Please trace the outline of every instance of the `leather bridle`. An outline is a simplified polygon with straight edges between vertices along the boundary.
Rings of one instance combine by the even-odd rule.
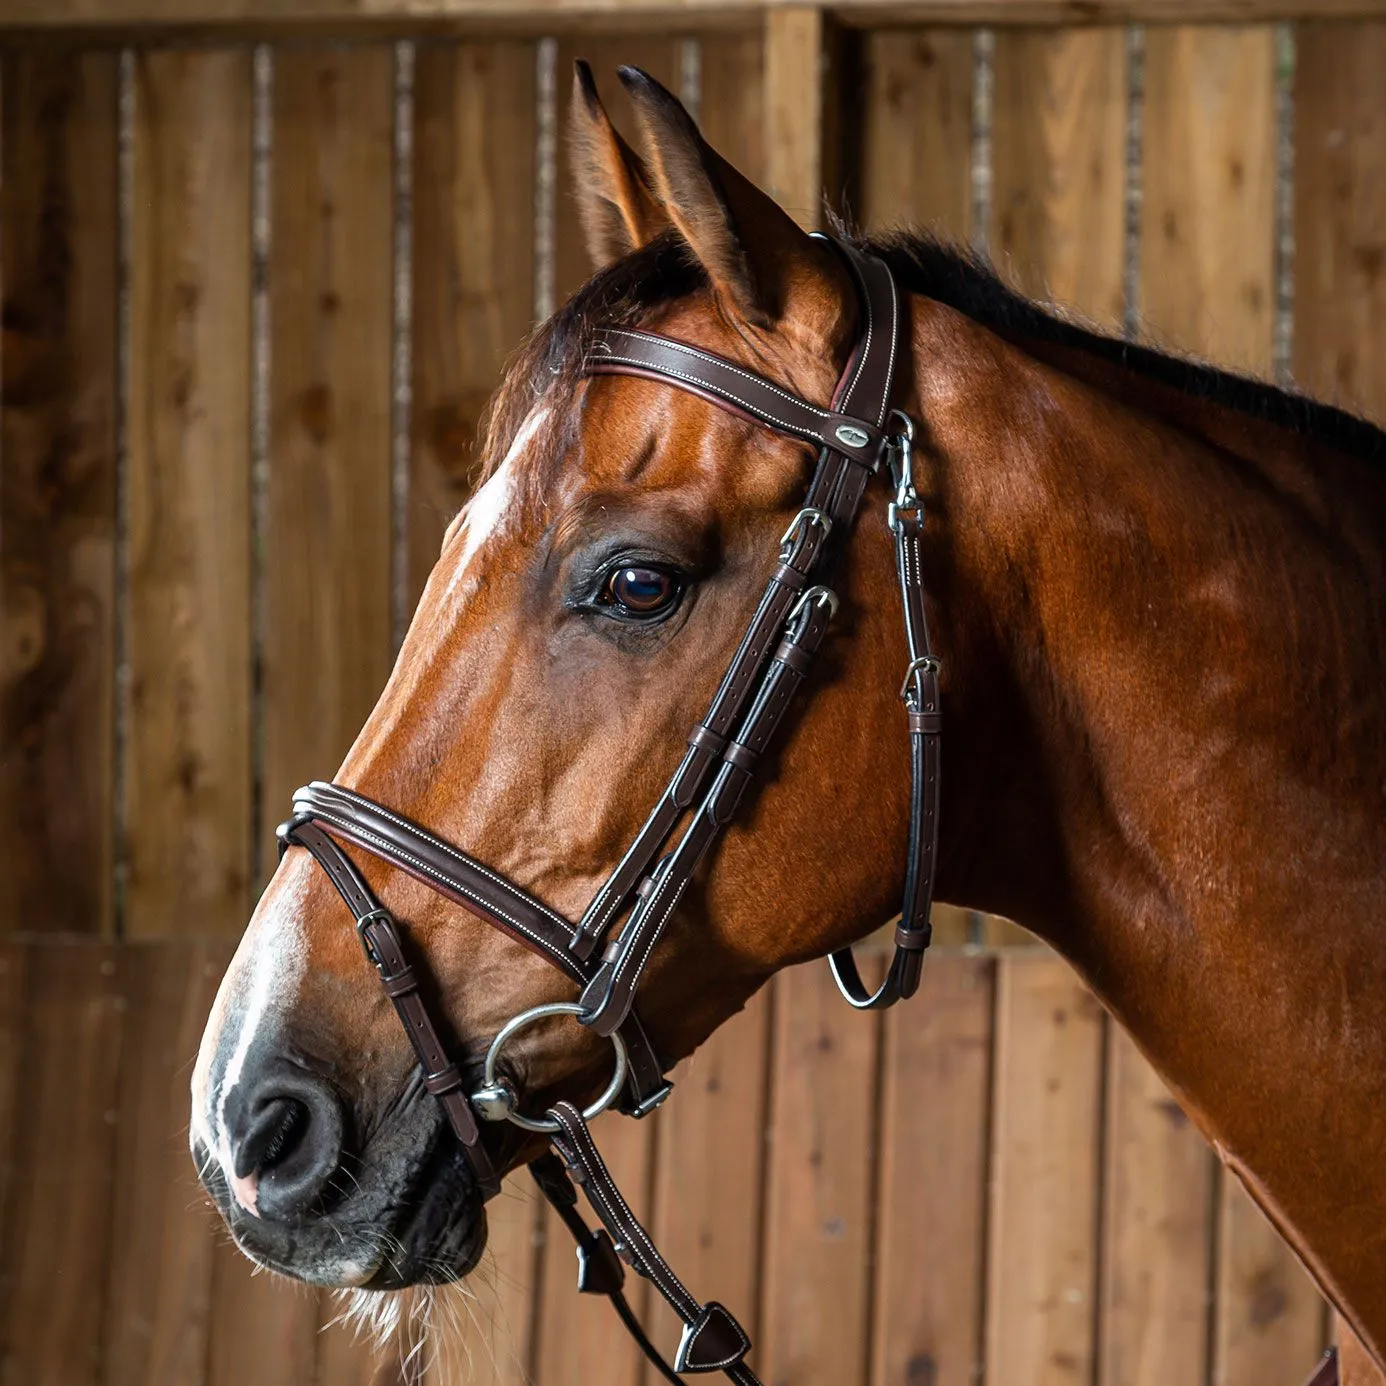
[[[293,816],[279,828],[280,851],[302,845],[319,861],[355,918],[358,935],[417,1052],[425,1088],[437,1098],[488,1199],[498,1190],[499,1177],[481,1136],[482,1122],[507,1119],[549,1135],[555,1151],[530,1164],[535,1179],[578,1242],[579,1290],[608,1295],[646,1354],[668,1381],[683,1372],[723,1371],[736,1383],[758,1382],[745,1360],[751,1343],[731,1313],[715,1302],[699,1303],[675,1276],[621,1196],[590,1137],[586,1122],[614,1101],[629,1115],[643,1117],[663,1102],[672,1088],[633,1006],[641,978],[697,868],[732,817],[811,665],[839,603],[823,579],[844,547],[873,476],[888,470],[893,489],[887,516],[894,539],[908,655],[901,695],[907,713],[912,775],[908,862],[892,961],[879,989],[867,990],[849,948],[829,958],[841,992],[859,1010],[886,1007],[916,991],[929,938],[937,837],[940,725],[938,670],[926,625],[921,557],[924,512],[912,481],[912,421],[892,405],[901,328],[897,288],[885,262],[823,237],[841,255],[857,287],[863,330],[826,410],[708,351],[652,333],[615,327],[603,332],[585,359],[586,373],[636,375],[678,387],[777,432],[816,445],[818,460],[803,505],[783,537],[776,567],[705,716],[692,730],[683,760],[633,841],[576,925],[492,869],[387,808],[343,787],[317,781],[294,794]],[[344,847],[349,844],[381,857],[539,953],[580,987],[580,1001],[532,1008],[513,1019],[494,1037],[481,1084],[471,1095],[434,1022],[394,918],[377,899]],[[497,1061],[507,1040],[522,1027],[556,1013],[569,1013],[616,1045],[617,1070],[605,1094],[585,1112],[561,1101],[542,1119],[523,1116]],[[653,1348],[624,1300],[622,1259],[654,1284],[685,1324],[672,1368]],[[574,1182],[581,1187],[605,1229],[591,1230],[577,1212]]]

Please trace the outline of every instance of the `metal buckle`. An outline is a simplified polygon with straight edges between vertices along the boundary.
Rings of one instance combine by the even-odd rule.
[[[377,920],[383,920],[394,924],[394,917],[388,909],[383,907],[376,907],[356,919],[356,931],[360,942],[370,962],[378,968],[382,965],[378,956],[368,940],[365,931],[368,925]]]
[[[837,595],[829,588],[823,585],[816,585],[808,588],[801,594],[786,619],[786,624],[792,624],[809,602],[816,600],[820,606],[828,608],[830,620],[836,616],[840,604]]]
[[[499,1077],[495,1068],[504,1044],[518,1032],[538,1020],[558,1015],[583,1016],[586,1012],[582,1005],[570,1002],[555,1002],[534,1007],[515,1016],[500,1029],[492,1041],[485,1057],[482,1085],[470,1097],[479,1115],[490,1121],[507,1120],[528,1131],[551,1135],[562,1129],[553,1118],[536,1119],[523,1116],[514,1109],[515,1094]],[[613,1031],[609,1037],[615,1050],[616,1062],[612,1079],[601,1095],[582,1113],[584,1120],[590,1121],[614,1104],[624,1087],[628,1070],[628,1056],[625,1044],[619,1033]]]
[[[911,682],[919,672],[934,674],[939,674],[941,666],[937,658],[931,655],[927,655],[913,658],[909,663],[900,689],[899,698],[908,704]]]
[[[780,554],[782,561],[786,561],[805,522],[817,523],[822,529],[823,539],[826,540],[832,530],[832,518],[822,510],[814,507],[807,507],[800,510],[789,524],[780,541]]]

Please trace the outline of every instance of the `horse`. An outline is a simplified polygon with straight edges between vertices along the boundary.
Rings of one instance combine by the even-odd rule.
[[[1065,956],[1162,1076],[1216,1151],[1295,1249],[1337,1312],[1345,1382],[1386,1383],[1386,1037],[1379,1006],[1386,989],[1386,435],[1363,420],[1288,392],[1103,335],[1012,292],[978,259],[919,235],[843,238],[888,268],[903,297],[893,400],[913,424],[913,479],[922,504],[919,563],[948,749],[937,820],[937,897],[1018,921]],[[616,133],[584,68],[578,68],[571,119],[575,183],[595,272],[512,361],[490,409],[478,489],[450,526],[384,692],[338,772],[337,784],[466,852],[557,919],[577,920],[657,801],[755,610],[781,534],[798,523],[814,448],[648,373],[587,370],[611,329],[659,334],[826,410],[867,323],[844,254],[810,235],[707,144],[679,102],[643,71],[623,69],[645,156]],[[191,1143],[204,1182],[240,1248],[261,1264],[314,1284],[385,1290],[465,1276],[486,1241],[481,1175],[461,1154],[369,969],[316,855],[289,845],[220,986],[193,1072]],[[893,515],[871,501],[838,544],[834,621],[794,726],[772,744],[759,780],[673,909],[639,981],[638,1015],[662,1068],[690,1053],[784,966],[841,952],[897,914],[912,829]],[[378,917],[404,920],[421,990],[469,1079],[510,1018],[550,1004],[575,1011],[573,978],[389,860],[352,866]],[[531,1114],[592,1098],[611,1072],[604,1034],[554,1016],[509,1039],[505,1068]],[[502,1122],[476,1137],[496,1178],[543,1148],[536,1132]]]

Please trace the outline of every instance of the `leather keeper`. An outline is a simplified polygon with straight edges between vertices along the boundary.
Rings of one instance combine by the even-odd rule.
[[[773,576],[773,580],[797,593],[801,592],[808,586],[808,576],[785,563],[781,563],[777,567]]]
[[[462,1077],[457,1064],[451,1064],[436,1073],[425,1075],[422,1086],[432,1095],[437,1096],[459,1089],[462,1085]]]
[[[406,966],[403,970],[390,976],[380,978],[387,995],[392,999],[397,999],[418,991],[418,983],[416,975],[411,966]]]
[[[805,675],[811,666],[812,656],[809,651],[786,639],[780,643],[773,656],[774,660],[786,666],[801,675]]]
[[[696,749],[709,751],[715,755],[720,755],[727,744],[727,738],[713,731],[704,724],[699,723],[688,739],[688,745]]]
[[[759,759],[759,754],[741,743],[737,742],[730,742],[723,755],[724,761],[748,773],[752,773]]]
[[[937,735],[941,733],[941,713],[937,711],[910,711],[908,715],[909,731],[914,734]]]
[[[914,952],[925,952],[930,945],[932,930],[931,923],[926,922],[922,928],[912,930],[901,925],[896,927],[894,939],[895,945],[902,950]]]

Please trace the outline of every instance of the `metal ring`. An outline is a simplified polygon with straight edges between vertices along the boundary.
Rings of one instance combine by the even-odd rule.
[[[807,507],[800,510],[789,524],[780,541],[780,550],[782,558],[787,554],[803,525],[806,521],[815,523],[821,526],[825,541],[832,530],[832,518],[822,510],[814,507]]]
[[[896,420],[900,421],[901,426],[891,434],[895,437],[903,436],[908,442],[913,442],[915,434],[915,425],[911,416],[903,410],[896,408],[892,408],[889,413],[887,421],[888,431]]]
[[[931,655],[926,655],[912,659],[907,668],[901,687],[899,696],[903,700],[907,698],[912,680],[917,672],[937,675],[940,671],[941,667],[937,658]]]
[[[515,1016],[498,1031],[488,1049],[484,1063],[483,1080],[487,1088],[497,1084],[496,1063],[503,1047],[517,1032],[538,1020],[559,1015],[579,1016],[587,1013],[582,1005],[571,1002],[557,1002],[536,1006]],[[613,1105],[624,1087],[628,1070],[628,1055],[624,1041],[618,1032],[613,1031],[609,1037],[614,1047],[616,1056],[615,1070],[611,1081],[601,1095],[582,1113],[584,1120],[590,1121]],[[526,1130],[551,1135],[562,1128],[551,1118],[533,1119],[510,1110],[505,1118]]]
[[[808,587],[800,596],[786,619],[787,624],[792,623],[811,600],[817,600],[820,606],[825,606],[829,609],[830,619],[835,616],[839,608],[839,597],[829,588],[822,585]]]

